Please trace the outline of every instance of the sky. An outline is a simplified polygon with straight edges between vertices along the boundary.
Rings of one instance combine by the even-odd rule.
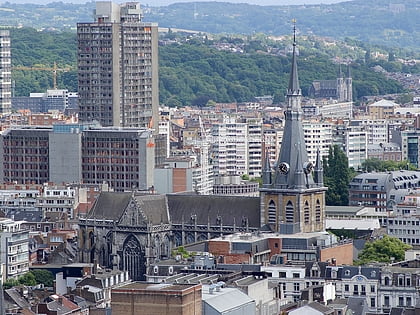
[[[321,4],[319,3],[327,4],[343,2],[346,0],[224,0],[218,0],[218,2],[244,3],[262,5],[280,5],[303,4]],[[139,4],[145,5],[147,4],[151,6],[163,6],[168,5],[173,3],[186,2],[196,2],[211,1],[209,0],[135,0],[141,3]],[[85,3],[90,1],[88,0],[13,0],[8,2],[21,3],[29,3],[46,4],[52,2],[61,1],[65,3]],[[113,2],[120,3],[124,2],[128,2],[130,0],[113,0]],[[6,2],[6,0],[0,0],[0,4]]]

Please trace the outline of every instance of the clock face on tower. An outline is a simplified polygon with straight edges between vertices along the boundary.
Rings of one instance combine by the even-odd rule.
[[[285,162],[281,162],[278,166],[278,169],[280,173],[285,175],[286,174],[289,172],[290,168],[289,164]]]

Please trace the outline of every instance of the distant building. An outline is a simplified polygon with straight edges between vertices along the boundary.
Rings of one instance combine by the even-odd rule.
[[[334,98],[341,102],[353,102],[352,87],[352,80],[350,72],[350,65],[348,68],[348,73],[346,78],[344,78],[341,69],[341,64],[340,67],[339,77],[335,80],[317,80],[313,82],[309,90],[309,96],[316,98]]]
[[[99,121],[102,126],[115,126],[145,128],[154,126],[157,130],[158,113],[158,28],[156,23],[142,22],[142,11],[138,2],[129,2],[122,4],[117,4],[110,1],[98,1],[94,12],[95,22],[77,24],[78,56],[78,68],[79,120],[83,122]]]
[[[76,108],[78,99],[77,93],[73,92],[63,89],[55,90],[48,90],[44,93],[30,93],[29,97],[25,96],[13,97],[12,100],[12,110],[22,110],[27,109],[34,113],[46,113],[52,110],[57,111],[64,113],[68,109]]]
[[[9,30],[0,30],[0,47],[1,51],[0,58],[0,78],[1,76],[0,85],[0,114],[10,113],[11,109],[12,86],[11,71],[12,64],[11,63],[11,43]]]

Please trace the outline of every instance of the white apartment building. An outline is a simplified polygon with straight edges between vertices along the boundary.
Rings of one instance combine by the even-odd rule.
[[[248,160],[249,158],[248,167],[248,175],[251,177],[261,177],[262,165],[262,118],[246,118],[245,121],[248,127]]]
[[[349,122],[345,122],[344,124],[336,125],[333,131],[333,145],[337,145],[343,150],[346,155],[348,159],[348,166],[353,167],[356,171],[367,158],[367,133],[364,126],[354,126],[349,124]]]
[[[309,162],[310,161],[315,164],[318,148],[320,151],[321,157],[328,157],[329,149],[332,144],[332,126],[329,122],[307,121],[303,121],[302,123]]]
[[[8,30],[0,30],[0,114],[10,113],[11,109],[12,86],[11,81],[11,46],[10,35]]]
[[[67,219],[74,219],[74,209],[76,205],[76,198],[77,192],[74,188],[67,186],[61,186],[55,185],[51,186],[45,183],[44,188],[42,195],[37,198],[37,204],[38,208],[42,210],[43,218],[48,217],[48,212],[56,212],[63,213],[67,214]]]
[[[263,130],[264,148],[264,154],[268,153],[270,162],[270,163],[273,167],[277,161],[282,141],[283,135],[283,129],[278,129],[266,128]]]
[[[220,175],[243,175],[249,173],[249,158],[248,143],[249,145],[248,127],[247,123],[237,123],[234,118],[225,117],[223,123],[214,124],[211,129],[211,146],[210,150],[214,173],[215,176]]]
[[[0,265],[5,263],[5,275],[7,279],[12,278],[17,278],[25,273],[29,271],[29,231],[22,228],[23,221],[17,221],[7,218],[0,218]]]

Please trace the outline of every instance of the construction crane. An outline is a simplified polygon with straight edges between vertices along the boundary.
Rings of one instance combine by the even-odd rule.
[[[55,61],[54,64],[52,68],[50,67],[36,66],[32,67],[24,66],[16,66],[11,69],[16,70],[20,70],[39,71],[52,71],[53,75],[53,89],[56,90],[57,88],[57,71],[68,71],[73,70],[69,67],[61,68],[57,68],[57,65]]]

